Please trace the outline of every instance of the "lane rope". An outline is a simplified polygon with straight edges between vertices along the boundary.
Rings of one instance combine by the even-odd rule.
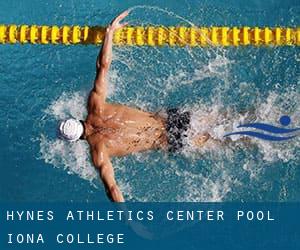
[[[300,27],[188,27],[180,26],[176,27],[172,26],[150,26],[146,27],[138,26],[134,27],[126,27],[115,32],[114,37],[114,44],[118,45],[139,46],[187,46],[193,47],[218,46],[245,46],[249,45],[256,46],[300,46]],[[24,44],[28,43],[33,44],[62,44],[66,45],[89,44],[102,44],[104,37],[106,28],[98,26],[60,26],[13,25],[0,25],[0,44],[14,44],[19,43]]]

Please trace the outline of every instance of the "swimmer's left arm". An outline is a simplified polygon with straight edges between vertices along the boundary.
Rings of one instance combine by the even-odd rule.
[[[119,23],[130,13],[127,11],[125,11],[113,20],[109,26],[107,27],[104,41],[96,62],[96,76],[94,86],[94,91],[105,99],[106,98],[107,90],[107,77],[108,73],[112,60],[112,48],[114,32],[118,29],[125,27],[128,23]]]
[[[92,158],[95,166],[99,171],[100,177],[105,187],[107,195],[110,199],[111,200],[115,202],[124,202],[124,199],[122,194],[116,182],[114,174],[114,170],[109,156],[106,148],[104,144],[102,143],[103,144],[97,145],[94,149],[92,153]]]

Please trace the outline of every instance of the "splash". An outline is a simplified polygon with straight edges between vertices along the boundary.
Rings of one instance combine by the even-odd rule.
[[[90,162],[89,152],[88,145],[83,142],[79,142],[69,145],[71,144],[66,145],[67,143],[61,140],[49,140],[45,135],[41,135],[40,142],[40,150],[41,158],[44,159],[45,163],[51,164],[55,167],[59,167],[64,169],[69,174],[75,174],[84,179],[91,182],[93,184],[98,175],[93,167]]]
[[[66,118],[73,117],[79,119],[84,119],[87,114],[87,112],[85,108],[84,108],[86,101],[87,95],[88,94],[84,93],[74,92],[76,93],[62,93],[62,95],[55,101],[49,106],[45,112],[46,114],[51,116],[56,119],[59,120],[68,119]]]
[[[91,164],[88,145],[84,141],[80,141],[71,144],[56,138],[56,136],[53,138],[42,133],[39,139],[40,145],[40,158],[44,160],[46,164],[51,164],[52,166],[64,169],[69,174],[75,174],[84,179],[91,182],[94,185],[93,181],[97,178],[97,174],[94,168]],[[53,129],[53,126],[57,125],[58,121],[64,119],[71,117],[75,117],[78,119],[84,119],[86,115],[86,110],[85,108],[87,95],[76,92],[74,93],[64,93],[45,110],[45,114],[48,118],[49,126],[52,126],[52,130],[55,131],[55,126]]]

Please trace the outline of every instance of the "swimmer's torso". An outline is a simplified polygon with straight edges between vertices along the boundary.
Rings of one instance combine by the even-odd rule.
[[[166,138],[165,123],[163,119],[153,114],[122,105],[105,103],[101,105],[93,100],[94,98],[90,95],[89,105],[88,109],[89,113],[87,117],[86,122],[91,128],[92,126],[91,133],[86,137],[92,149],[97,143],[104,143],[110,156],[121,156],[136,152],[152,149],[164,147],[166,146]]]

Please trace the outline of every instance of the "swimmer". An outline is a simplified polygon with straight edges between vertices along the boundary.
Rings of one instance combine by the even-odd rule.
[[[114,171],[110,158],[124,156],[132,153],[150,150],[167,150],[171,152],[176,152],[182,150],[184,135],[189,128],[191,116],[189,112],[182,112],[178,109],[168,109],[166,118],[156,114],[114,103],[110,103],[106,101],[107,93],[107,78],[112,60],[112,52],[113,36],[115,31],[126,26],[129,23],[120,23],[130,12],[125,11],[113,20],[106,30],[104,42],[96,61],[96,75],[93,88],[89,95],[87,108],[89,113],[84,121],[71,118],[60,122],[58,130],[59,132],[59,137],[67,141],[74,142],[80,139],[87,141],[90,146],[90,150],[94,166],[98,170],[108,196],[113,202],[124,202],[123,196],[116,182],[114,175]],[[194,141],[195,146],[202,147],[210,138],[209,133],[205,133],[195,136]]]

